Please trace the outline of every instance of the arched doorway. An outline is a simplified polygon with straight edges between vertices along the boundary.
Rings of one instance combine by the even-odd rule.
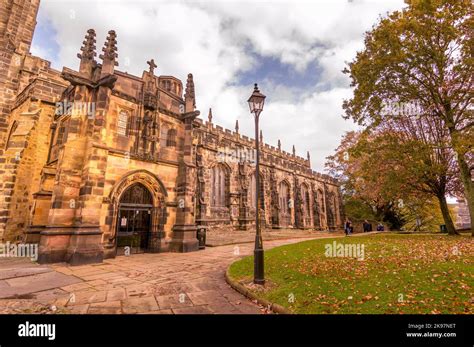
[[[120,197],[118,209],[117,234],[117,253],[120,254],[124,252],[125,247],[129,247],[130,253],[141,253],[147,250],[149,243],[152,224],[153,200],[153,196],[145,186],[140,183],[134,183],[124,191]]]

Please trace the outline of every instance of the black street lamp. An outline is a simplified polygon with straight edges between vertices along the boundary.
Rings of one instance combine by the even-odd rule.
[[[254,253],[254,283],[262,285],[265,283],[264,274],[264,254],[262,237],[260,227],[259,209],[260,205],[259,194],[260,196],[259,157],[260,152],[259,137],[259,116],[263,109],[264,103],[266,96],[259,92],[257,84],[255,84],[253,93],[248,100],[250,112],[254,114],[255,120],[255,136],[256,158],[256,169],[255,173],[256,183],[256,207],[255,205],[256,213],[256,233]]]

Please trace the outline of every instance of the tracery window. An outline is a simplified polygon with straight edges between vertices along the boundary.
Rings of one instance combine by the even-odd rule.
[[[301,188],[301,194],[303,202],[303,207],[304,215],[306,218],[310,216],[310,198],[309,191],[306,185],[303,184]]]
[[[166,140],[166,147],[176,147],[177,143],[176,139],[177,133],[178,132],[174,129],[169,129],[167,133]]]
[[[290,197],[289,193],[290,189],[288,185],[285,181],[282,181],[279,185],[279,205],[280,209],[283,214],[287,214],[290,212],[289,205]]]
[[[256,177],[255,173],[251,175],[250,180],[250,190],[249,194],[250,202],[250,207],[251,209],[255,209],[256,205]]]
[[[167,124],[163,124],[161,125],[160,140],[160,146],[162,147],[166,147],[167,145],[167,140],[168,132],[169,128]]]
[[[118,134],[123,136],[127,136],[127,129],[129,117],[129,113],[127,111],[123,110],[122,109],[119,113],[117,120],[117,132]]]
[[[228,205],[227,192],[227,174],[225,168],[221,165],[217,165],[212,168],[210,173],[211,189],[211,207],[225,207]]]
[[[250,177],[249,192],[249,196],[250,208],[254,210],[256,206],[256,176],[254,172]],[[264,185],[262,176],[260,174],[260,197],[259,195],[260,208],[264,208]]]

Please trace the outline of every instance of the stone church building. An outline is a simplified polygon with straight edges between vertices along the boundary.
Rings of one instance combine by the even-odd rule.
[[[255,190],[259,189],[263,197],[260,206],[262,222],[266,228],[285,228],[331,230],[342,227],[343,214],[338,183],[331,177],[314,172],[310,165],[310,158],[302,158],[282,150],[280,143],[275,147],[263,143],[261,147],[261,186],[255,186],[254,141],[239,133],[238,122],[232,131],[213,124],[211,109],[207,121],[202,120],[196,106],[196,95],[192,74],[188,74],[185,85],[176,77],[156,74],[156,66],[153,60],[148,61],[149,66],[139,77],[118,70],[116,33],[110,30],[97,55],[95,30],[89,29],[82,44],[78,42],[79,69],[75,70],[65,67],[60,72],[50,67],[50,62],[29,53],[40,0],[5,0],[0,6],[0,238],[2,242],[19,241],[39,243],[39,261],[43,263],[64,261],[74,264],[97,262],[116,255],[125,245],[146,252],[185,252],[198,250],[197,227],[245,230],[253,227],[255,211]]]

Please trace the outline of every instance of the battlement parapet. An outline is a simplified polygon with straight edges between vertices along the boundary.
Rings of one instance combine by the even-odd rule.
[[[311,176],[318,180],[324,181],[330,184],[338,184],[337,180],[328,175],[320,173],[311,169],[309,160],[300,156],[294,155],[293,154],[266,143],[261,144],[261,159],[273,165],[278,165],[285,168],[298,171],[306,175]],[[240,146],[253,148],[256,145],[254,139],[240,133],[223,127],[208,121],[204,121],[199,118],[195,120],[203,127],[200,127],[202,131],[219,136],[235,143]]]

